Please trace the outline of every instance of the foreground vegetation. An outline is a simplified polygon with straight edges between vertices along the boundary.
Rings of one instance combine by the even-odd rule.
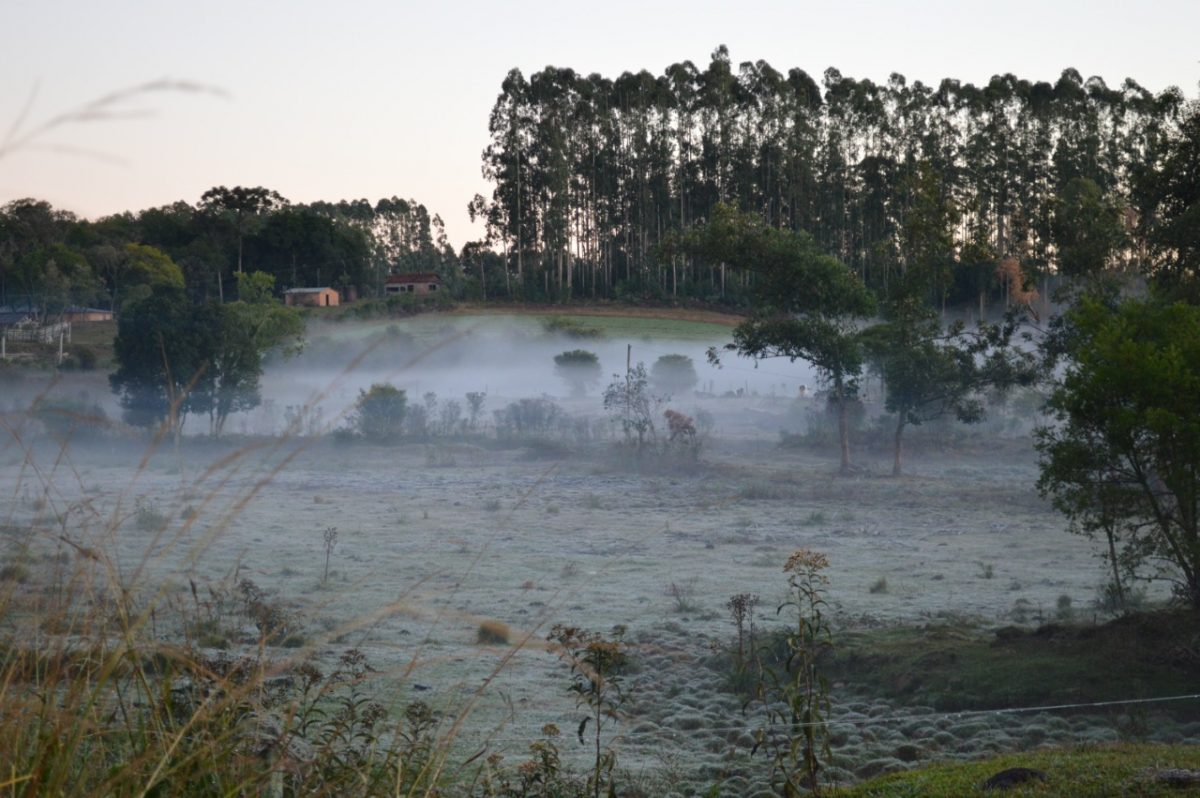
[[[1067,749],[1049,749],[987,758],[972,762],[927,766],[911,772],[894,774],[856,786],[829,791],[827,795],[839,798],[960,798],[971,795],[1068,796],[1075,798],[1107,798],[1111,796],[1167,796],[1200,795],[1194,773],[1200,771],[1200,747],[1123,744]],[[987,780],[1010,768],[1029,768],[1045,774],[1045,779],[1035,778],[1019,786],[1003,791],[986,792],[983,787]],[[1194,772],[1190,774],[1171,773],[1181,769]],[[1183,782],[1172,781],[1172,775]]]
[[[849,682],[854,689],[948,711],[1026,707],[1068,703],[1085,703],[1189,695],[1196,690],[1195,674],[1200,665],[1200,615],[1191,610],[1160,611],[1135,614],[1098,624],[1071,621],[1069,606],[1061,621],[1030,628],[1011,626],[988,631],[965,624],[940,623],[852,632],[839,636],[839,644],[828,665],[831,677]],[[1200,718],[1200,701],[1159,707]],[[1027,607],[1025,612],[1032,616],[1037,608]]]

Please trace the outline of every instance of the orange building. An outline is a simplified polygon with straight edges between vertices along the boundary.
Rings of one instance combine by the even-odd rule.
[[[293,288],[284,292],[285,306],[306,306],[327,307],[338,306],[340,298],[338,292],[334,289],[326,287],[319,287],[315,288]]]

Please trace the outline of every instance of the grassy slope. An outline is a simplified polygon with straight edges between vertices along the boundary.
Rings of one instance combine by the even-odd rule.
[[[1200,614],[1182,610],[1145,613],[1097,626],[1048,625],[1032,631],[1010,627],[991,633],[951,626],[899,627],[847,634],[839,638],[836,657],[830,669],[834,678],[846,680],[870,692],[946,710],[1009,707],[1139,698],[1194,693],[1200,686],[1196,675],[1200,667]],[[1194,702],[1179,708],[1195,713],[1199,706]]]
[[[1004,755],[974,762],[937,765],[879,778],[854,787],[835,790],[827,794],[839,798],[952,798],[973,795],[1039,796],[1173,796],[1200,796],[1200,787],[1180,788],[1155,783],[1151,772],[1171,768],[1200,769],[1200,746],[1116,745],[1076,749],[1052,749]],[[984,792],[980,786],[989,778],[1002,770],[1015,767],[1033,768],[1047,773],[1047,780],[1017,787],[1006,791]]]
[[[557,312],[553,306],[513,306],[476,304],[460,306],[451,311],[422,313],[400,318],[381,317],[372,319],[355,320],[322,310],[307,313],[309,319],[337,318],[346,324],[346,330],[336,333],[329,327],[324,331],[339,338],[364,336],[394,325],[421,341],[443,337],[449,330],[464,331],[476,325],[502,322],[511,317],[534,332],[538,330],[542,321],[554,317],[575,321],[585,327],[597,329],[609,340],[640,339],[695,340],[704,341],[727,339],[739,317],[714,312],[663,308],[648,309],[634,306],[574,307]]]

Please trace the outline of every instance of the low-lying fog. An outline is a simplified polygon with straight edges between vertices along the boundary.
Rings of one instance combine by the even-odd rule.
[[[231,417],[228,430],[252,434],[269,434],[282,430],[289,411],[312,402],[319,410],[312,415],[328,428],[337,428],[362,390],[377,382],[388,382],[406,391],[410,402],[418,402],[429,392],[444,400],[462,401],[469,391],[487,394],[487,413],[515,399],[544,396],[570,403],[574,412],[601,411],[600,398],[606,385],[625,372],[627,353],[632,364],[644,363],[648,371],[662,355],[676,354],[690,357],[699,379],[695,393],[712,396],[796,397],[802,388],[811,392],[815,379],[807,363],[772,360],[760,363],[722,351],[720,367],[708,364],[708,347],[722,347],[731,340],[729,332],[714,325],[681,323],[679,338],[606,335],[600,338],[583,338],[545,331],[538,317],[485,316],[449,317],[428,316],[388,323],[315,325],[309,328],[305,350],[295,357],[270,359],[263,380],[261,408]],[[588,388],[585,403],[555,371],[554,355],[577,348],[595,353],[599,360],[602,376]]]

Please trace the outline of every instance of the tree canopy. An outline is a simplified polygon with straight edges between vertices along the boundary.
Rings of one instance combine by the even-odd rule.
[[[165,422],[178,436],[189,413],[209,416],[211,433],[219,436],[230,413],[255,407],[260,403],[259,384],[264,353],[301,335],[303,327],[299,315],[270,296],[271,276],[253,273],[242,275],[247,299],[226,304],[189,302],[181,286],[164,281],[150,286],[148,295],[127,303],[120,317],[114,349],[118,367],[109,380],[124,409],[127,422],[139,426],[151,426]]]
[[[830,398],[838,412],[842,472],[851,469],[847,404],[855,397],[865,358],[863,331],[865,320],[875,312],[875,297],[850,269],[829,255],[823,254],[808,235],[764,226],[756,217],[718,205],[712,222],[696,230],[686,246],[699,257],[724,261],[755,274],[759,300],[751,317],[737,326],[726,349],[754,359],[784,357],[809,363],[830,392]],[[719,361],[718,352],[710,349],[710,360]]]
[[[1048,401],[1056,423],[1041,429],[1036,443],[1042,459],[1039,487],[1070,520],[1073,530],[1088,535],[1104,534],[1118,591],[1125,576],[1148,564],[1153,575],[1171,579],[1188,604],[1200,609],[1200,403],[1200,307],[1130,299],[1116,305],[1085,297],[1071,313],[1067,370]]]
[[[1155,94],[1130,78],[1117,85],[1065,68],[1056,81],[1032,81],[1007,72],[978,85],[949,76],[930,85],[895,73],[884,82],[855,78],[832,68],[815,75],[798,68],[781,69],[762,60],[734,61],[728,49],[719,46],[705,65],[682,60],[657,73],[642,71],[607,76],[551,66],[527,76],[514,68],[503,78],[490,116],[482,169],[492,191],[470,202],[471,217],[485,221],[489,243],[503,254],[503,274],[520,296],[684,297],[736,302],[751,300],[753,276],[728,273],[717,263],[696,259],[673,245],[679,235],[712,218],[719,203],[753,214],[769,227],[811,233],[821,251],[832,254],[882,297],[898,282],[920,275],[935,302],[1004,301],[1004,286],[992,277],[1000,259],[1016,258],[1028,280],[1044,279],[1062,265],[1063,211],[1099,215],[1092,221],[1107,224],[1112,207],[1130,245],[1107,251],[1108,266],[1149,271],[1177,266],[1178,253],[1196,250],[1186,239],[1198,226],[1172,222],[1193,205],[1198,123],[1176,87]],[[1096,193],[1081,203],[1083,186]]]

